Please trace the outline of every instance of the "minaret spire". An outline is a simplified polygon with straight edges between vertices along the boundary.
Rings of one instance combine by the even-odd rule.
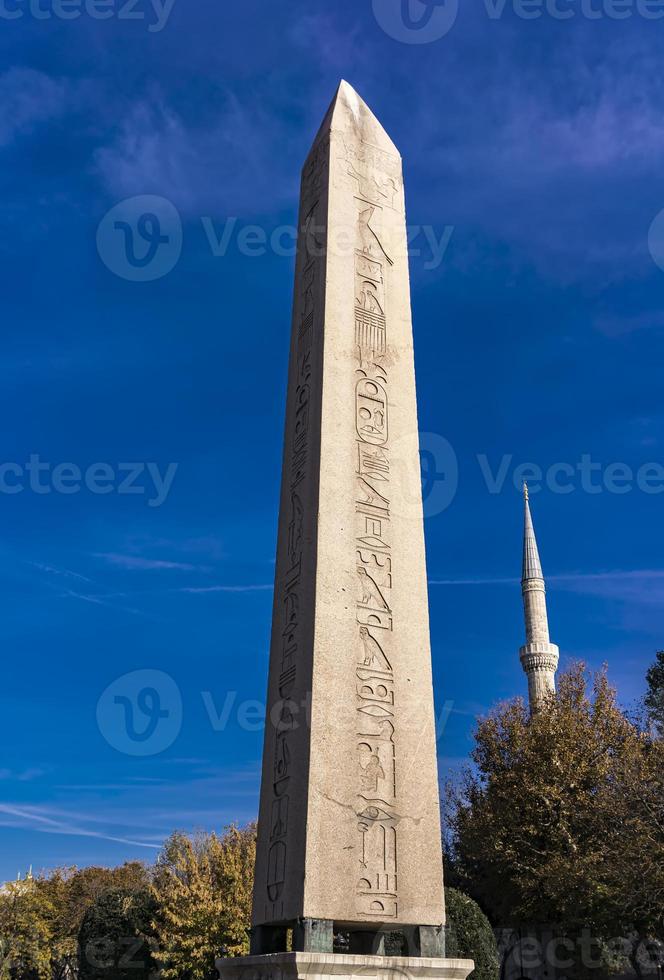
[[[530,707],[533,714],[538,710],[548,695],[555,692],[555,676],[559,659],[559,648],[550,642],[546,601],[546,588],[530,509],[528,485],[524,482],[524,530],[522,580],[522,587],[526,632],[526,643],[520,650],[520,660],[528,678]]]

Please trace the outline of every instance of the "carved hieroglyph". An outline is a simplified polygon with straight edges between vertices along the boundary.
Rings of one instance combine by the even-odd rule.
[[[418,436],[401,156],[376,119],[350,86],[342,83],[303,169],[282,485],[253,924],[287,923],[302,917],[349,923],[440,925],[444,920],[439,804],[421,499],[413,502],[412,471],[418,469]]]

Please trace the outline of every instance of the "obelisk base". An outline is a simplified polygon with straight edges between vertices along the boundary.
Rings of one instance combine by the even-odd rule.
[[[290,952],[232,958],[219,958],[215,963],[221,980],[327,980],[331,978],[339,980],[417,980],[465,980],[475,967],[473,961],[464,959],[408,957]]]

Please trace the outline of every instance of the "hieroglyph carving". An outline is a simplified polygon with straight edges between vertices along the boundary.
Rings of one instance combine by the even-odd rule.
[[[305,217],[301,231],[301,242],[304,258],[298,309],[299,315],[296,344],[296,390],[287,427],[291,440],[287,461],[289,477],[290,508],[287,539],[287,569],[279,586],[282,604],[281,656],[277,703],[272,717],[276,718],[276,736],[273,772],[266,892],[266,921],[278,921],[284,917],[283,895],[288,869],[288,841],[291,781],[293,768],[297,763],[292,735],[295,725],[293,697],[298,682],[299,658],[302,651],[302,567],[308,479],[310,480],[311,381],[316,295],[324,243],[320,242],[324,231],[317,224],[316,214],[318,202],[303,211]],[[320,189],[327,147],[326,143],[315,151],[305,170],[308,179],[303,188],[303,201],[309,200]]]
[[[356,911],[369,920],[398,919],[398,849],[396,717],[392,614],[393,562],[391,542],[390,483],[391,476],[388,377],[386,361],[387,339],[386,278],[393,263],[380,237],[380,218],[383,208],[392,206],[400,184],[400,161],[365,143],[358,152],[346,146],[345,172],[357,181],[355,271],[355,343],[357,354],[355,401],[357,452],[355,509],[356,521],[355,554],[357,573],[356,621],[357,625],[356,689],[357,709],[357,829],[359,836],[359,863],[356,890]]]

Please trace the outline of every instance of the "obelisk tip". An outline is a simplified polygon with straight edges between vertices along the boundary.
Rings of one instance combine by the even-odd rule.
[[[351,84],[342,78],[339,83],[337,90],[319,131],[318,138],[325,129],[337,130],[347,133],[349,137],[354,136],[388,153],[400,156],[399,151],[376,116]]]

